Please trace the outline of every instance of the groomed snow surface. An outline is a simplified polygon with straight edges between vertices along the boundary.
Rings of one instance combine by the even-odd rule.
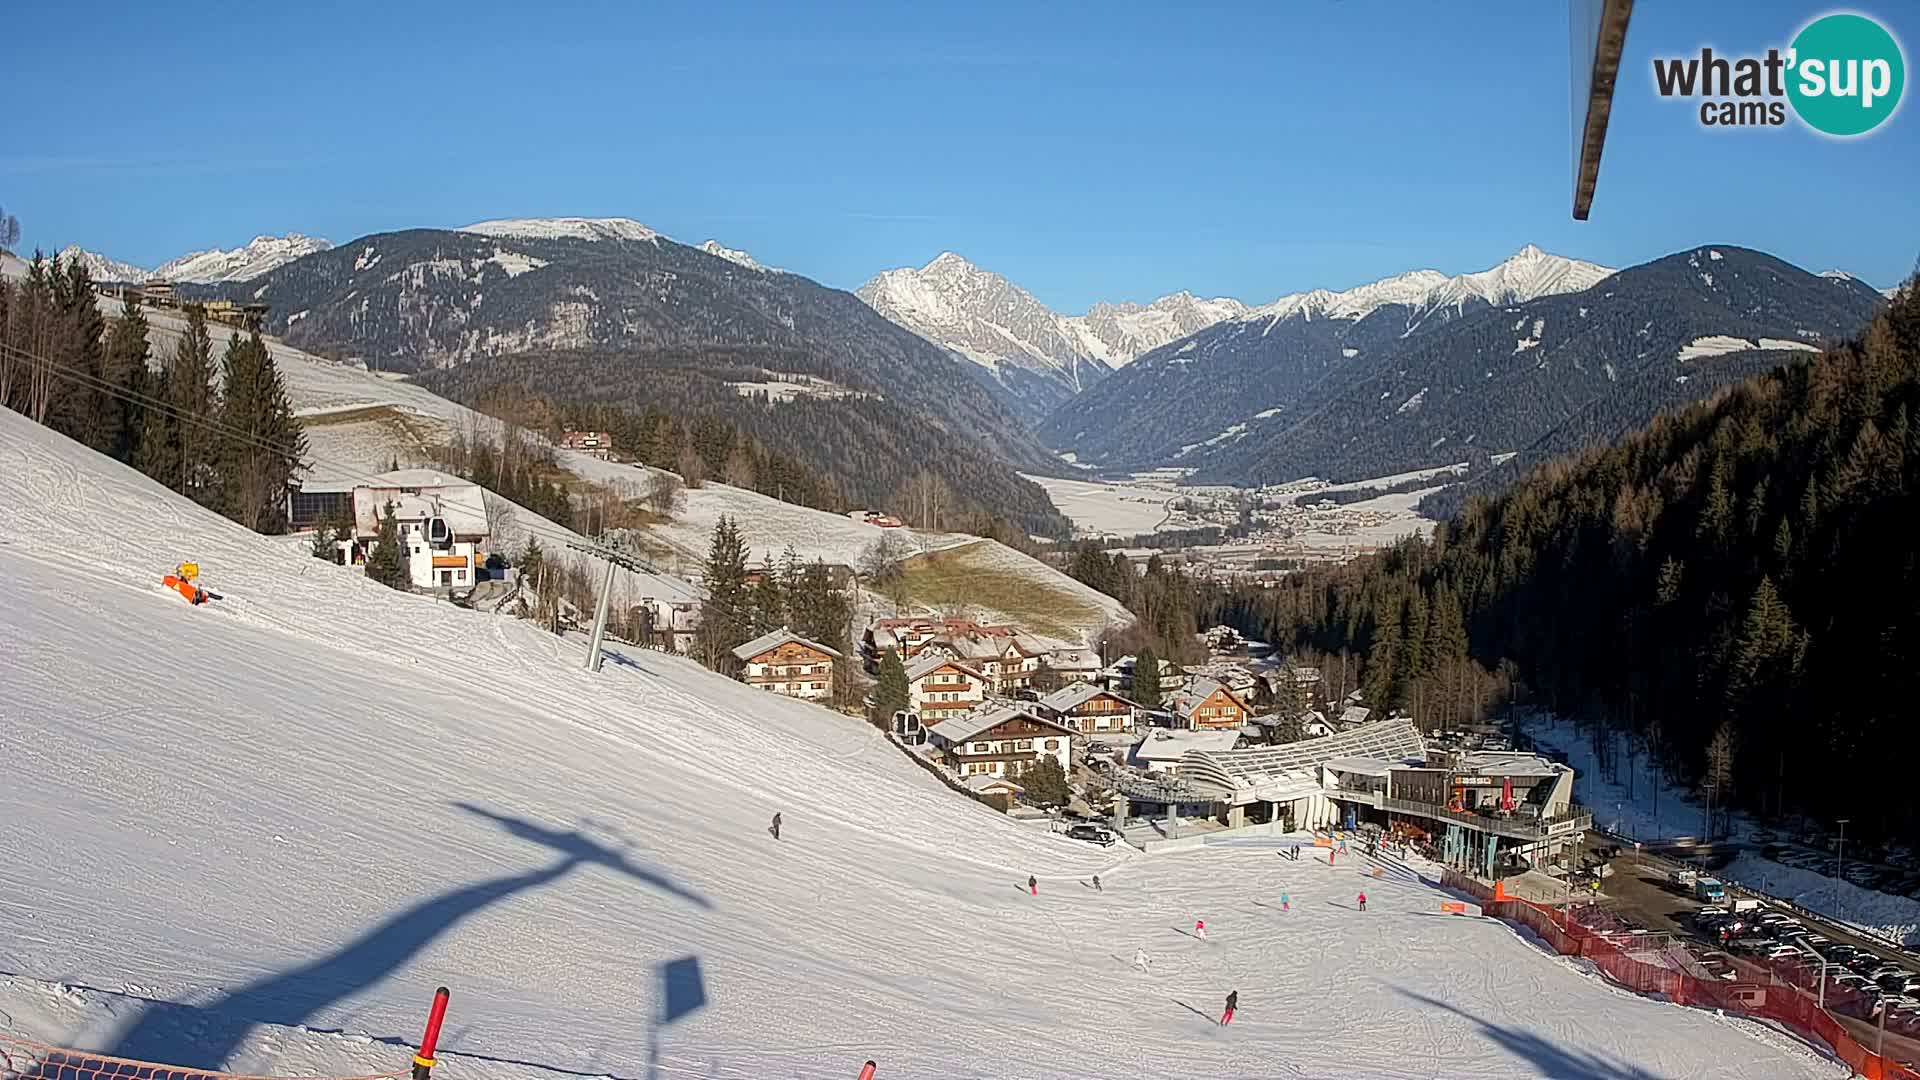
[[[15,414],[0,410],[0,565],[9,589],[0,620],[0,1024],[37,1040],[193,1066],[300,1074],[401,1070],[433,986],[454,988],[440,1069],[465,1080],[542,1076],[846,1078],[873,1056],[886,1077],[1355,1077],[1510,1076],[1831,1077],[1835,1066],[1770,1030],[1625,994],[1530,945],[1497,922],[1437,915],[1438,892],[1239,845],[1145,858],[1097,849],[1024,826],[949,792],[856,720],[759,692],[660,654],[617,650],[599,675],[582,672],[580,641],[384,588],[231,524]],[[195,558],[223,600],[193,609],[158,583],[174,558]],[[1242,1016],[1224,1030],[1213,1019],[1228,989],[1240,991]],[[1136,948],[1152,955],[1151,975],[1130,969]],[[785,814],[782,840],[765,831],[774,810]],[[1185,934],[1205,917],[1211,945]],[[1294,911],[1267,908],[1285,889]],[[1348,906],[1364,887],[1373,911]]]

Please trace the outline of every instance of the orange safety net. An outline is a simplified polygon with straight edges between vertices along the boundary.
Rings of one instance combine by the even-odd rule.
[[[55,1047],[0,1034],[0,1080],[400,1080],[411,1072],[398,1072],[349,1077],[264,1077],[227,1073],[119,1058],[92,1052]]]

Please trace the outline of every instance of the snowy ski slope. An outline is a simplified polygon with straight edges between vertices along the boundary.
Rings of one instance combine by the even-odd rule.
[[[439,1073],[453,1080],[556,1077],[850,1078],[871,1055],[895,1078],[1612,1076],[1779,1078],[1839,1076],[1834,1066],[1773,1032],[1620,993],[1489,921],[1435,915],[1436,892],[1241,845],[1131,858],[1042,833],[953,795],[855,721],[745,688],[658,653],[618,653],[598,676],[580,671],[581,642],[383,588],[236,527],[9,411],[0,414],[0,1025],[31,1037],[129,1056],[252,1071],[345,1073],[402,1068],[433,986],[455,989]],[[157,583],[164,567],[192,556],[224,600],[195,610]],[[698,1007],[662,1024],[667,972]],[[1240,990],[1242,1016],[1227,1030],[1212,1021],[1227,990]],[[1211,945],[1185,935],[1197,916],[1209,922]],[[1138,947],[1153,955],[1152,975],[1129,969]],[[1347,907],[1363,884],[1373,900],[1365,916]],[[765,832],[773,811],[784,812],[784,839]]]

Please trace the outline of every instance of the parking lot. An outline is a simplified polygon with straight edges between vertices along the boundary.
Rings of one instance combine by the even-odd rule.
[[[1920,963],[1885,946],[1817,920],[1764,908],[1733,921],[1730,901],[1710,906],[1668,882],[1668,874],[1680,864],[1628,851],[1613,859],[1603,887],[1603,906],[1626,923],[1684,939],[1702,967],[1723,978],[1738,977],[1733,958],[1769,971],[1775,979],[1817,991],[1823,962],[1827,977],[1826,1007],[1866,1046],[1875,1045],[1879,999],[1889,1001],[1885,1049],[1897,1060],[1920,1061]],[[1724,947],[1719,932],[1728,931]]]

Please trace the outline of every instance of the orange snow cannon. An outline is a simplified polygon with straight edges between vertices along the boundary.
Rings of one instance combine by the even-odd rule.
[[[185,562],[179,565],[174,572],[163,576],[163,585],[176,591],[191,604],[197,605],[205,603],[207,599],[205,592],[196,583],[198,575],[197,563]]]

